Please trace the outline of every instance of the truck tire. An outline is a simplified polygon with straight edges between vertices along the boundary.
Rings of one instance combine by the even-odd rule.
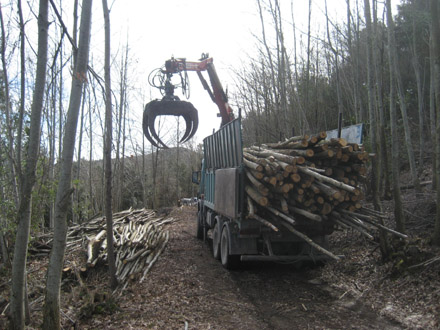
[[[221,255],[220,252],[220,240],[221,232],[219,221],[216,221],[213,229],[212,236],[212,241],[213,255],[215,259],[220,260]]]
[[[222,230],[220,244],[221,264],[222,262],[223,267],[229,270],[237,269],[239,267],[240,263],[240,255],[231,255],[229,251],[230,251],[229,247],[230,235],[229,229],[227,225],[224,225]]]
[[[203,220],[202,215],[201,209],[197,215],[197,226],[196,237],[199,239],[203,239],[204,237],[204,229],[202,221]]]

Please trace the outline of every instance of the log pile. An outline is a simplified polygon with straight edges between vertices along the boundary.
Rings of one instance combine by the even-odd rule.
[[[337,226],[344,228],[353,228],[368,237],[373,238],[368,232],[372,227],[384,229],[381,223],[382,214],[363,208],[361,202],[365,195],[360,188],[361,183],[366,181],[365,176],[367,172],[366,163],[370,156],[359,144],[349,143],[341,138],[326,140],[326,133],[322,132],[313,136],[296,136],[279,143],[269,143],[244,149],[243,156],[246,180],[245,189],[248,201],[249,217],[261,222],[275,230],[275,222],[281,220],[283,225],[317,249],[334,259],[339,259],[328,251],[324,251],[306,235],[297,229],[306,226],[319,228],[323,234],[328,234]],[[390,232],[402,237],[402,235],[386,228]]]
[[[174,221],[174,218],[158,217],[155,211],[146,209],[134,210],[130,210],[132,209],[113,214],[113,232],[114,248],[116,263],[116,274],[120,283],[124,283],[129,279],[140,278],[140,282],[144,280],[146,275],[162,252],[168,241],[169,236],[169,232],[163,229],[163,225]],[[86,235],[87,239],[87,267],[94,267],[98,261],[106,261],[107,257],[105,222],[105,216],[94,221],[93,235],[83,232],[81,236]]]
[[[168,242],[169,232],[164,229],[164,225],[176,221],[171,217],[158,216],[154,210],[144,209],[134,210],[130,209],[113,214],[113,235],[116,264],[116,274],[120,284],[126,284],[128,279],[139,279],[143,281],[146,275],[162,252]],[[70,255],[79,249],[87,254],[87,260],[83,265],[79,265],[80,270],[84,272],[100,263],[106,263],[107,257],[106,222],[104,217],[98,217],[87,222],[70,227],[67,236],[66,256]],[[47,255],[51,248],[52,239],[45,241],[41,237],[32,248],[37,256]],[[66,273],[72,271],[71,266],[67,265],[64,270]]]

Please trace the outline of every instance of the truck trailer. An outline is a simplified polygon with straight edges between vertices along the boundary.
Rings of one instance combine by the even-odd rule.
[[[214,258],[220,260],[223,266],[228,269],[234,269],[243,261],[267,261],[290,262],[299,264],[303,261],[320,261],[328,258],[290,230],[283,220],[278,221],[276,216],[271,215],[271,222],[279,224],[276,231],[248,216],[245,188],[245,180],[241,123],[241,116],[223,126],[216,132],[204,139],[203,144],[203,158],[200,171],[193,173],[193,183],[199,183],[197,227],[197,238],[202,239],[211,243]],[[304,224],[292,225],[312,239],[317,244],[321,246],[326,245],[326,236],[334,230],[332,224],[324,222],[320,224],[313,223],[308,226]]]

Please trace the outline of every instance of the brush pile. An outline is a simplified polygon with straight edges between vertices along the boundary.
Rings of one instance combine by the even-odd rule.
[[[249,217],[253,218],[274,229],[273,215],[283,220],[283,225],[287,225],[288,229],[307,241],[313,246],[333,258],[338,259],[330,253],[314,245],[311,239],[297,229],[303,227],[309,232],[314,229],[323,234],[329,234],[335,226],[357,230],[371,239],[372,235],[368,232],[372,227],[384,229],[381,224],[382,214],[362,207],[361,200],[365,197],[360,187],[366,180],[365,176],[367,172],[366,163],[370,156],[360,145],[348,142],[342,138],[326,140],[326,133],[322,132],[314,136],[297,136],[282,142],[265,144],[244,149],[243,160],[245,166],[246,182],[245,188],[248,198]],[[400,235],[389,229],[385,229],[395,234]]]
[[[126,284],[128,279],[143,281],[146,275],[166,246],[170,233],[164,229],[164,225],[176,221],[171,217],[159,216],[154,210],[144,209],[134,210],[130,209],[113,214],[113,237],[116,266],[116,274],[120,284]],[[97,217],[87,222],[70,227],[67,236],[66,255],[68,256],[79,250],[87,254],[87,260],[78,267],[73,267],[67,259],[66,266],[63,271],[66,275],[71,272],[84,272],[100,263],[104,265],[107,261],[106,217]],[[41,237],[33,243],[30,251],[33,256],[47,256],[51,250],[52,238],[48,235]]]
[[[168,241],[169,236],[169,232],[163,229],[163,225],[175,221],[171,218],[159,217],[154,210],[143,209],[135,210],[130,210],[132,209],[113,214],[113,236],[116,265],[116,274],[120,283],[126,282],[128,278],[132,279],[140,277],[141,282],[163,250]],[[86,237],[88,242],[86,244],[88,257],[86,267],[93,267],[99,262],[105,262],[107,258],[107,245],[105,225],[105,217],[101,217],[87,224],[87,229],[82,226],[78,227],[76,231],[71,231],[70,237]]]

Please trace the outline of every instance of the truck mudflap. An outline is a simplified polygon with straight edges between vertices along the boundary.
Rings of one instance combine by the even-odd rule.
[[[230,235],[229,244],[229,250],[231,255],[258,254],[257,241],[255,237],[240,237],[239,234],[238,228],[236,224],[227,223],[224,225],[228,226],[229,231]]]
[[[281,246],[286,243],[291,246],[286,249],[280,249],[280,245],[277,245],[276,241],[271,240],[271,235],[263,234],[264,246],[265,253],[242,254],[240,258],[241,261],[262,261],[285,262],[293,262],[291,263],[306,261],[316,262],[330,260],[331,258],[327,255],[322,253],[303,241],[292,242],[292,240],[281,242]],[[315,240],[322,244],[326,242],[326,236],[315,237]],[[337,257],[343,257],[342,255]]]

